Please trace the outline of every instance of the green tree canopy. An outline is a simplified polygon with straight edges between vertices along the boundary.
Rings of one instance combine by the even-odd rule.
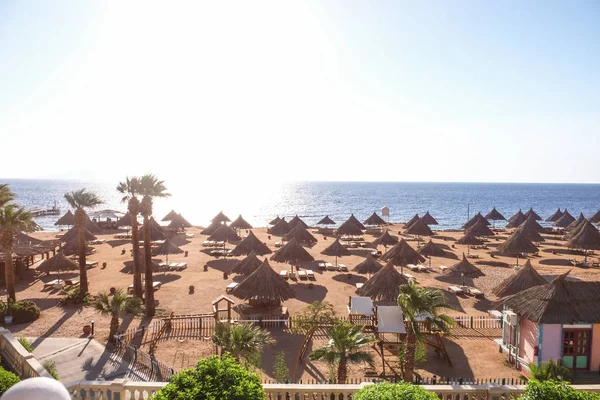
[[[438,397],[432,392],[430,392],[420,386],[405,383],[399,384],[394,384],[385,382],[366,386],[353,395],[352,399],[355,400],[438,400]]]

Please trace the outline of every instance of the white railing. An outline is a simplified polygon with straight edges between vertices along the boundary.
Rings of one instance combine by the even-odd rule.
[[[23,379],[34,377],[52,377],[35,357],[24,348],[9,330],[0,327],[0,354],[2,358],[11,368],[18,375]]]
[[[73,399],[78,400],[82,399],[106,400],[110,391],[112,400],[138,400],[147,399],[162,388],[167,382],[128,382],[125,378],[112,381],[86,381],[74,382],[66,385]],[[287,399],[316,400],[329,400],[333,394],[336,399],[348,399],[364,386],[374,384],[370,382],[358,384],[263,384],[267,400]],[[441,399],[448,400],[506,400],[518,398],[525,391],[525,386],[518,386],[491,384],[483,385],[423,385],[425,389],[434,393]],[[582,390],[600,393],[600,385],[572,385],[577,391]]]

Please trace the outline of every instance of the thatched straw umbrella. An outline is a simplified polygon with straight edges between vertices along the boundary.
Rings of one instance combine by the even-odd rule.
[[[255,271],[263,262],[258,258],[254,252],[250,252],[245,258],[239,261],[231,268],[230,273],[235,273],[241,275],[249,275]]]
[[[297,225],[301,225],[304,229],[308,228],[308,225],[301,219],[300,219],[298,215],[295,215],[288,223],[290,229],[294,229]]]
[[[418,220],[409,227],[405,232],[406,234],[415,235],[417,236],[417,240],[419,243],[420,239],[420,236],[432,236],[435,234],[434,233],[424,221],[421,217],[419,220]]]
[[[484,243],[483,241],[472,234],[467,232],[465,235],[458,239],[455,243],[458,244],[463,245],[467,245],[468,250],[467,254],[470,254],[470,246],[482,245]]]
[[[168,263],[168,255],[171,254],[180,254],[184,252],[184,251],[174,244],[168,239],[166,239],[161,245],[153,249],[152,252],[154,256],[160,255],[164,255],[167,257],[166,258],[165,262]]]
[[[498,252],[499,254],[508,256],[515,255],[517,264],[518,266],[519,258],[520,253],[536,253],[539,249],[518,230],[516,230],[507,240],[498,247]]]
[[[574,230],[582,224],[586,219],[583,214],[582,212],[581,212],[578,218],[566,227],[563,229],[567,232],[573,231]]]
[[[315,244],[317,240],[301,223],[297,223],[295,227],[289,232],[283,236],[283,241],[290,241],[293,237],[300,243],[304,245],[311,246]]]
[[[213,222],[215,223],[211,223],[210,225],[200,232],[200,234],[205,235],[210,235],[212,234],[219,228],[223,225],[221,222]]]
[[[288,224],[285,220],[285,218],[281,218],[274,226],[267,230],[267,232],[273,235],[280,236],[282,236],[288,233],[291,229]]]
[[[533,215],[531,215],[527,217],[527,218],[519,227],[519,228],[523,227],[523,229],[528,230],[533,230],[537,232],[543,232],[544,228],[539,224]]]
[[[85,228],[92,233],[96,234],[98,233],[102,233],[102,229],[87,216],[87,220],[86,223]]]
[[[241,237],[232,229],[226,225],[222,225],[209,236],[207,240],[212,241],[235,242],[240,241]]]
[[[400,293],[400,286],[408,283],[408,279],[396,270],[392,262],[388,262],[386,266],[382,268],[363,284],[364,285],[355,292],[359,295],[369,297],[375,301],[379,301],[387,303],[397,303],[397,300]]]
[[[508,223],[505,228],[516,228],[518,227],[527,220],[527,216],[519,210],[517,213],[510,218]]]
[[[373,244],[377,245],[381,245],[385,247],[390,246],[397,244],[399,240],[398,237],[390,235],[389,230],[386,230],[383,234],[373,241]]]
[[[468,229],[469,228],[480,221],[487,226],[491,225],[479,211],[477,214],[476,214],[464,224],[462,228],[464,229]]]
[[[575,219],[568,211],[566,208],[562,216],[554,222],[553,226],[560,228],[565,228],[572,223]]]
[[[365,225],[378,226],[385,225],[387,224],[385,220],[383,220],[380,216],[375,213],[377,212],[373,212],[373,214],[362,223]]]
[[[425,256],[429,258],[429,265],[431,268],[431,261],[434,256],[437,257],[441,257],[445,255],[445,253],[443,249],[437,245],[430,239],[428,243],[418,249],[417,252],[423,256]]]
[[[231,250],[231,254],[235,256],[254,254],[263,255],[272,253],[268,246],[259,240],[251,230],[246,238],[244,238],[235,248]]]
[[[78,234],[78,231],[77,227],[72,227],[74,228],[69,229],[65,234],[61,236],[59,240],[63,242],[68,242],[75,238],[77,238]],[[97,239],[97,237],[84,227],[84,231],[85,241],[87,242],[92,241]]]
[[[133,261],[131,260],[129,261],[125,261],[124,263],[124,267],[120,272],[128,274],[132,274],[133,272]],[[159,264],[156,260],[152,260],[151,264],[151,268],[154,273],[156,273],[161,272],[161,268]],[[145,272],[145,266],[146,264],[145,257],[141,257],[140,260],[140,266],[143,272],[144,270]]]
[[[517,213],[508,218],[508,222],[510,222],[518,218],[522,218],[523,214],[521,209],[519,209]],[[524,222],[524,219],[523,220]]]
[[[75,224],[75,217],[73,213],[69,210],[63,216],[56,221],[54,225],[57,226],[63,225],[66,226],[74,226]]]
[[[168,228],[175,229],[179,229],[188,228],[192,227],[192,224],[185,219],[181,214],[178,214],[172,218],[170,223],[168,224]]]
[[[524,215],[527,217],[531,216],[537,221],[541,221],[542,219],[533,209],[531,206],[530,208]]]
[[[274,218],[274,219],[269,222],[269,225],[274,225],[278,223],[281,219],[278,215]]]
[[[366,230],[366,227],[353,215],[355,214],[351,214],[351,215],[346,222],[352,222],[356,224],[361,230],[362,231]]]
[[[163,227],[158,224],[154,219],[155,218],[150,218],[149,223],[150,241],[166,240],[166,238]],[[144,228],[143,226],[139,229],[138,233],[141,243],[144,239]]]
[[[241,230],[244,229],[253,229],[252,225],[247,222],[243,218],[240,214],[236,220],[232,222],[229,226],[232,228]]]
[[[267,259],[265,259],[260,266],[243,281],[231,291],[231,294],[243,300],[248,300],[250,305],[265,307],[277,307],[284,301],[296,296],[294,290],[287,281],[271,268]]]
[[[174,212],[176,211],[172,209],[167,215],[165,215],[161,221],[165,222],[166,221],[170,221],[178,215],[178,213]]]
[[[217,223],[226,224],[227,222],[231,222],[231,221],[221,210],[211,221],[211,223]]]
[[[397,266],[401,266],[401,270],[403,273],[403,266],[410,264],[417,264],[425,261],[425,258],[423,257],[417,252],[403,239],[381,256],[383,260],[392,262],[392,264]]]
[[[495,221],[502,220],[506,220],[506,219],[501,213],[497,211],[495,207],[489,212],[489,213],[485,215],[485,219],[489,221],[490,219],[492,222],[492,226],[495,227]]]
[[[445,274],[446,277],[456,278],[460,277],[462,280],[462,286],[465,286],[464,278],[472,279],[486,275],[478,268],[469,262],[464,253],[462,260],[450,267],[448,269]]]
[[[547,282],[533,267],[530,261],[528,259],[522,268],[516,273],[507,278],[493,289],[493,293],[500,298],[519,293],[534,286],[543,285],[547,284]]]
[[[65,255],[69,256],[74,254],[78,254],[79,248],[79,242],[77,237],[74,237],[63,245],[62,244],[61,250]],[[86,253],[91,252],[93,248],[89,246],[86,245]]]
[[[547,284],[535,286],[515,294],[499,299],[498,304],[509,308],[517,314],[532,322],[540,324],[571,324],[575,322],[600,321],[600,308],[598,304],[600,300],[600,283],[587,281],[570,281],[566,279],[569,272],[566,272]]]
[[[563,213],[560,209],[559,207],[557,210],[557,211],[550,216],[544,221],[549,222],[554,222],[560,218],[561,216],[562,218]]]
[[[119,227],[131,227],[133,222],[132,219],[131,215],[129,212],[127,213],[117,221],[116,226]]]
[[[528,221],[532,221],[535,225],[537,223],[532,217],[528,217],[528,220],[519,226],[517,229],[522,235],[524,237],[529,241],[537,243],[545,241],[545,239],[541,235],[534,225],[528,223]]]
[[[598,224],[600,223],[600,210],[598,210],[594,215],[589,218],[589,221],[593,223]]]
[[[58,253],[49,259],[43,261],[37,268],[38,271],[47,273],[56,272],[57,274],[57,279],[61,280],[60,279],[60,271],[79,271],[79,265],[75,262],[64,255],[62,251],[59,251]]]
[[[587,220],[584,220],[583,224],[578,233],[569,240],[565,245],[569,248],[575,248],[584,250],[585,257],[585,261],[587,261],[587,254],[588,250],[600,250],[600,232],[594,227],[592,223]]]
[[[317,225],[335,225],[336,223],[327,215],[318,222],[317,221]]]
[[[490,229],[486,223],[488,221],[485,221],[481,219],[479,219],[472,225],[465,230],[465,233],[468,234],[480,237],[483,236],[495,236],[494,232]]]
[[[293,267],[298,264],[302,262],[307,262],[314,261],[313,256],[294,238],[288,242],[274,253],[269,259],[281,263],[287,263],[291,265],[291,271],[293,274]]]
[[[363,234],[362,230],[354,221],[348,220],[343,223],[340,226],[337,230],[337,234],[338,236],[347,235],[361,235]]]
[[[415,214],[410,220],[406,222],[403,226],[404,229],[407,229],[420,218],[419,214]]]
[[[421,219],[425,224],[430,225],[438,225],[438,223],[436,219],[427,211],[426,213]]]
[[[378,272],[383,266],[372,256],[369,253],[365,259],[365,260],[355,266],[352,270],[360,274],[374,274]]]
[[[340,239],[336,239],[333,243],[323,250],[321,253],[322,254],[330,256],[335,256],[335,264],[337,268],[337,257],[350,256],[352,253],[338,241]]]

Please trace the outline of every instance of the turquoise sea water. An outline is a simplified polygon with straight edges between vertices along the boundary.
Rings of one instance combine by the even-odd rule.
[[[157,200],[154,207],[156,216],[160,219],[173,208],[184,215],[193,224],[206,225],[213,216],[221,210],[233,220],[240,214],[254,226],[265,226],[276,215],[291,217],[297,214],[308,223],[314,223],[327,214],[337,222],[343,222],[352,212],[362,221],[374,211],[379,212],[384,205],[390,208],[390,222],[406,221],[416,213],[423,213],[428,210],[440,223],[437,229],[458,228],[466,221],[468,211],[471,216],[479,210],[485,214],[494,206],[507,218],[522,208],[524,212],[531,207],[544,218],[553,213],[557,207],[566,208],[576,217],[581,211],[588,217],[600,209],[600,184],[519,184],[497,183],[407,183],[385,182],[307,182],[271,184],[248,182],[234,184],[225,181],[221,184],[204,185],[200,183],[180,185],[166,183],[173,197]],[[9,184],[18,197],[18,202],[26,207],[51,207],[56,200],[63,214],[67,209],[63,196],[66,192],[84,187],[96,191],[105,202],[101,208],[127,210],[116,190],[117,183],[86,182],[65,180],[0,180]],[[48,216],[36,220],[46,230],[56,229],[54,223],[58,217]]]

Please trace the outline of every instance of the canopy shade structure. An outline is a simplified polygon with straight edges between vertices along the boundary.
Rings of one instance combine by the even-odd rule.
[[[418,253],[403,239],[382,255],[382,259],[390,262],[394,265],[401,266],[405,266],[409,264],[417,264],[425,261],[425,258]]]
[[[378,226],[385,225],[387,224],[385,220],[374,212],[373,213],[373,214],[362,223],[365,225]]]
[[[532,206],[524,215],[527,217],[532,216],[536,221],[540,221],[543,219],[533,210]]]
[[[407,229],[420,218],[419,214],[415,214],[410,220],[406,222],[403,226],[404,229]]]
[[[554,222],[560,218],[561,216],[562,218],[563,213],[560,209],[559,207],[557,210],[557,211],[550,216],[544,221],[549,222]]]
[[[297,223],[293,229],[283,236],[283,241],[290,241],[293,237],[299,242],[306,245],[311,246],[317,242],[317,240],[301,223]]]
[[[599,209],[596,213],[589,218],[589,221],[595,224],[599,224],[600,222],[600,211]]]
[[[229,225],[231,228],[240,229],[253,229],[252,225],[245,221],[241,215],[239,215],[238,218]]]
[[[289,299],[295,297],[295,292],[288,282],[282,278],[279,274],[272,269],[266,258],[259,267],[237,286],[231,292],[231,294],[241,299],[248,300],[253,300],[266,305],[277,304]]]
[[[150,236],[149,240],[152,241],[165,240],[166,238],[163,229],[153,218],[149,218],[149,228]],[[144,230],[144,226],[141,226],[138,233],[141,242],[145,237]]]
[[[576,235],[569,239],[565,245],[569,248],[573,248],[585,250],[600,250],[600,232],[594,227],[592,223],[585,219],[582,226],[579,230]],[[586,253],[586,260],[587,258],[587,251]]]
[[[89,213],[90,217],[98,219],[105,219],[109,218],[115,220],[119,219],[125,215],[125,213],[115,210],[105,209],[103,210],[93,211]]]
[[[510,256],[513,255],[518,255],[522,253],[534,253],[538,252],[538,248],[529,240],[525,238],[523,234],[517,229],[507,240],[498,247],[498,254]]]
[[[519,271],[507,278],[493,289],[493,293],[500,298],[519,293],[534,286],[543,285],[547,284],[547,282],[533,267],[530,261],[528,259],[523,267]]]
[[[61,251],[66,255],[68,256],[70,255],[77,254],[79,249],[79,243],[77,238],[76,237],[70,240],[61,247]],[[86,253],[92,251],[92,247],[86,245]]]
[[[484,242],[480,239],[473,235],[473,234],[468,233],[456,240],[456,244],[472,246],[477,245],[482,245]]]
[[[566,208],[562,216],[553,223],[553,226],[560,228],[565,228],[571,224],[575,219],[568,211]]]
[[[443,249],[437,245],[431,240],[429,240],[429,242],[417,250],[417,252],[423,256],[436,257],[441,257],[445,255],[445,253]]]
[[[337,230],[337,234],[338,236],[345,235],[361,235],[363,234],[362,230],[360,226],[356,225],[354,221],[348,220],[343,223],[340,226]]]
[[[217,241],[236,242],[241,240],[241,237],[232,229],[226,225],[221,225],[215,232],[208,237],[208,240],[213,241]]]
[[[132,221],[131,214],[129,213],[127,213],[117,221],[117,227],[131,227],[132,225]]]
[[[473,224],[465,230],[465,233],[471,235],[480,237],[483,236],[495,236],[494,232],[488,227],[488,222],[482,219],[479,219]]]
[[[421,236],[432,236],[435,234],[423,220],[421,217],[420,219],[413,223],[410,227],[406,229],[405,233],[407,234]]]
[[[421,219],[425,224],[430,225],[438,225],[438,223],[436,219],[427,211],[423,217],[421,217]]]
[[[168,224],[168,228],[175,229],[187,228],[191,228],[192,224],[185,219],[181,214],[177,214],[176,216],[172,218],[170,223]]]
[[[86,223],[85,228],[92,233],[96,234],[102,232],[102,229],[87,216],[87,220]]]
[[[53,250],[56,246],[58,242],[54,241],[47,241],[34,238],[22,232],[18,232],[14,237],[13,249],[12,253],[18,257],[24,257],[38,254]],[[3,260],[4,253],[3,255],[0,248],[0,260]]]
[[[356,291],[359,296],[365,296],[369,297],[375,301],[390,302],[396,303],[400,292],[400,286],[408,283],[407,278],[397,271],[391,262],[376,273],[362,285],[363,286]]]
[[[57,226],[63,225],[66,226],[71,226],[75,225],[75,217],[73,213],[69,210],[63,216],[56,221],[54,225]]]
[[[540,225],[532,215],[531,215],[527,217],[527,218],[519,227],[519,228],[523,228],[525,230],[533,230],[537,232],[543,232],[544,228]]]
[[[373,241],[373,244],[377,245],[388,246],[392,246],[398,243],[399,240],[398,237],[394,236],[391,235],[387,229],[384,233]]]
[[[133,272],[133,260],[129,260],[131,261],[126,261],[123,263],[124,267],[120,272],[128,274],[132,274]],[[161,268],[157,261],[152,259],[151,264],[151,268],[154,273],[156,273],[161,272]],[[146,267],[146,264],[145,257],[140,257],[140,266],[142,271],[145,271]]]
[[[323,250],[321,253],[322,254],[330,256],[335,256],[336,267],[337,265],[337,258],[339,257],[348,256],[352,254],[350,251],[339,242],[339,239],[336,239],[333,243]]]
[[[366,227],[353,215],[355,214],[350,214],[352,215],[348,218],[347,222],[349,221],[355,223],[362,231],[366,230]]]
[[[349,315],[371,316],[375,315],[373,308],[374,306],[373,301],[370,297],[356,296],[350,296],[349,309]]]
[[[463,224],[463,229],[467,229],[469,228],[480,221],[487,226],[491,225],[490,224],[480,212],[476,214],[464,225]]]
[[[355,266],[352,270],[360,274],[374,274],[378,272],[383,266],[375,258],[368,254],[365,260]]]
[[[579,217],[574,221],[566,227],[563,229],[567,232],[569,232],[575,230],[579,225],[583,223],[586,219],[583,214],[584,213],[580,213]]]
[[[60,241],[64,242],[68,242],[75,238],[77,238],[78,234],[78,228],[74,226],[70,229],[63,235],[60,237]],[[97,237],[85,228],[83,228],[84,230],[85,241],[87,242],[92,241],[97,239]]]
[[[532,226],[528,225],[527,221],[517,228],[521,235],[529,241],[537,243],[545,241],[545,240],[537,230]],[[532,221],[533,223],[538,224],[533,218],[529,217],[528,220]]]
[[[172,254],[180,254],[184,252],[184,251],[174,244],[168,239],[166,239],[161,245],[157,247],[152,250],[152,254],[155,256],[160,255],[165,255],[166,257],[166,262],[168,262],[168,256]]]
[[[335,225],[336,223],[327,215],[318,222],[317,221],[317,225]]]
[[[220,224],[226,223],[232,221],[221,211],[210,221],[213,223],[222,223]]]
[[[377,306],[377,322],[378,320],[377,331],[379,333],[385,333],[406,334],[406,328],[404,322],[404,318],[401,308],[397,306]]]
[[[469,278],[471,279],[480,277],[485,275],[481,270],[469,262],[464,253],[463,254],[462,260],[447,269],[445,276],[452,277],[456,277]]]
[[[174,217],[178,215],[178,213],[174,212],[176,211],[172,209],[169,213],[165,215],[162,220],[163,222],[167,221],[171,221]]]
[[[254,254],[263,255],[272,253],[272,249],[269,249],[267,245],[259,240],[251,230],[248,235],[238,244],[237,244],[235,248],[231,250],[231,254],[235,256],[248,255],[254,253]]]
[[[248,256],[243,259],[239,261],[231,268],[230,272],[235,273],[241,275],[249,275],[255,271],[263,262],[258,258],[254,252],[251,252]]]
[[[508,223],[505,228],[516,228],[518,227],[527,220],[527,216],[521,212],[521,211],[520,209],[517,213],[510,218]]]
[[[558,276],[552,282],[542,285],[538,285],[498,300],[498,304],[509,308],[518,315],[538,324],[571,324],[575,322],[590,323],[600,323],[600,286],[600,282],[582,281],[570,281],[566,279],[569,272]]]
[[[497,211],[495,207],[487,214],[486,214],[484,218],[489,221],[490,220],[496,221],[501,220],[506,220],[506,219],[501,213]]]
[[[297,225],[301,225],[304,229],[308,228],[308,226],[303,220],[298,217],[298,215],[295,215],[288,223],[290,229],[294,229]]]
[[[270,258],[270,260],[282,263],[287,263],[292,265],[301,263],[306,262],[314,261],[313,257],[296,239],[292,239],[274,253]]]
[[[281,218],[279,222],[277,222],[274,226],[270,228],[267,232],[273,235],[280,236],[282,236],[288,233],[291,229],[289,225],[285,220],[285,218]]]
[[[200,232],[200,234],[205,235],[211,235],[219,228],[223,225],[221,222],[214,222],[210,224],[210,225]]]
[[[274,219],[269,222],[269,225],[274,225],[278,223],[281,219],[278,215],[274,218]]]
[[[60,250],[58,253],[49,259],[45,260],[37,266],[37,270],[49,274],[54,272],[59,273],[62,271],[79,271],[79,264],[75,262],[64,255]]]

